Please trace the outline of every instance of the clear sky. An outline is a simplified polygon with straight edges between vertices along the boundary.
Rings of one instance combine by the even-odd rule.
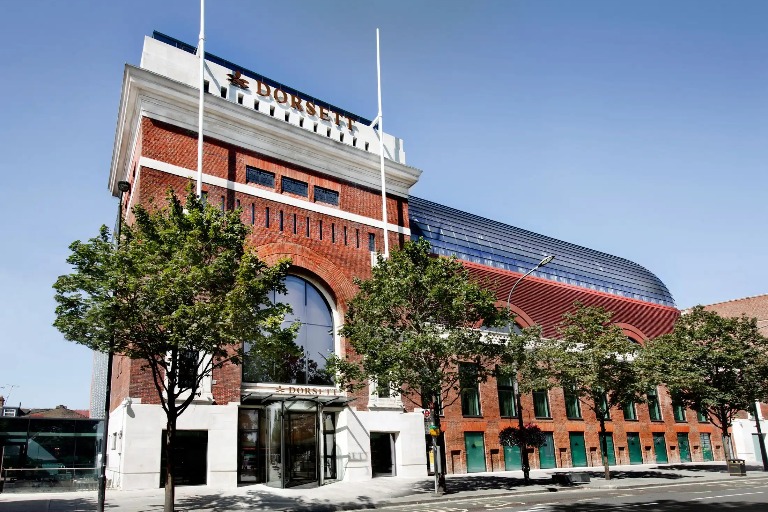
[[[384,117],[386,131],[404,139],[408,164],[425,171],[413,192],[421,197],[638,262],[664,280],[681,308],[768,292],[767,242],[763,230],[768,220],[766,164],[768,160],[768,2],[763,0],[523,1],[305,1],[207,0],[206,50],[363,116],[376,116],[375,27],[381,27]],[[117,204],[106,189],[125,62],[138,65],[144,36],[157,30],[196,45],[199,28],[199,1],[0,0],[0,167],[3,179],[0,206],[0,388],[13,405],[88,408],[91,352],[66,340],[51,326],[54,316],[52,282],[69,269],[65,262],[70,242],[94,236],[102,223],[113,226]]]

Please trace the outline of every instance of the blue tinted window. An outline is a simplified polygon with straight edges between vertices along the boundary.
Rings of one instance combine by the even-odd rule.
[[[282,179],[282,192],[286,192],[305,197],[309,196],[308,195],[308,184],[304,182],[287,177],[283,176]]]
[[[328,189],[322,187],[314,186],[314,198],[316,202],[321,202],[333,205],[338,207],[339,201],[339,192]]]
[[[267,187],[274,188],[275,182],[275,174],[264,170],[249,166],[246,166],[246,183],[255,183]]]

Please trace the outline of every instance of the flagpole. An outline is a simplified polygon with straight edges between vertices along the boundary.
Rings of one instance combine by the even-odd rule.
[[[200,72],[199,89],[198,134],[197,163],[197,184],[196,191],[198,198],[202,197],[203,144],[203,123],[204,87],[204,79],[205,59],[204,42],[205,38],[204,33],[204,22],[205,0],[201,0],[200,7],[200,26],[199,41],[197,51],[200,62],[199,67]]]
[[[382,215],[384,243],[384,258],[388,258],[389,254],[388,231],[386,196],[385,166],[384,161],[384,139],[381,88],[380,44],[379,43],[379,30],[377,27],[376,31],[377,53],[377,74],[378,96],[378,121],[380,149],[380,162],[381,178],[382,200]]]

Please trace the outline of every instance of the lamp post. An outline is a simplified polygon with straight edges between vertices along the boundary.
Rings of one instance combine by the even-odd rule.
[[[103,429],[97,498],[97,512],[104,512],[106,487],[106,472],[108,445],[108,429],[110,410],[113,355],[112,345],[114,344],[114,331],[112,337],[112,342],[108,353],[107,364]],[[119,181],[117,187],[120,192],[118,206],[118,217],[114,236],[116,247],[119,248],[120,237],[122,224],[122,211],[123,193],[130,191],[130,184],[126,181]]]
[[[551,262],[554,258],[553,254],[544,258],[535,266],[518,279],[513,285],[507,297],[507,310],[511,311],[511,297],[518,284],[535,271]],[[513,389],[518,419],[518,428],[521,433],[524,431],[524,422],[522,412],[521,398],[516,368],[513,384]],[[530,467],[527,449],[527,445],[521,447],[521,464],[524,475],[524,480],[527,485],[530,481]],[[512,333],[512,325],[510,322],[510,336]]]

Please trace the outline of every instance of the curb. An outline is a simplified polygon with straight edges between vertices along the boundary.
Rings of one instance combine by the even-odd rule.
[[[548,488],[540,489],[526,489],[510,490],[503,492],[496,492],[472,496],[468,495],[459,497],[449,493],[442,496],[386,503],[375,503],[362,506],[342,506],[338,508],[328,510],[346,510],[379,509],[412,505],[439,504],[476,499],[494,498],[543,494],[556,492],[605,491],[640,489],[654,487],[673,487],[701,483],[712,483],[737,482],[752,479],[763,479],[768,478],[768,473],[754,476],[746,475],[742,478],[733,479],[734,477],[705,480],[691,480],[682,482],[664,483],[641,483],[621,486],[612,484],[589,487],[575,485],[563,487],[554,485]]]

